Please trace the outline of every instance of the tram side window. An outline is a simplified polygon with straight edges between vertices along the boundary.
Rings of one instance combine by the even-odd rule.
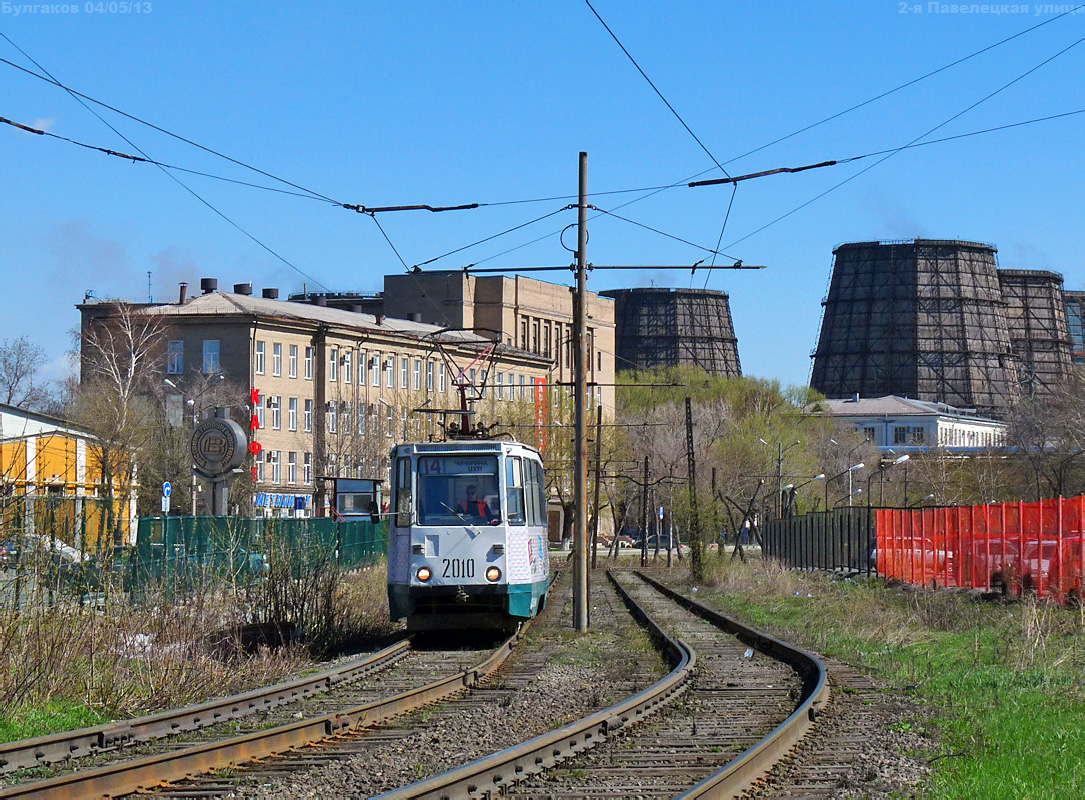
[[[541,465],[537,462],[532,462],[537,476],[536,486],[537,492],[537,502],[538,518],[535,524],[539,526],[548,526],[546,495],[544,473]]]
[[[538,525],[537,492],[537,475],[534,468],[535,466],[534,462],[529,459],[524,459],[524,466],[525,500],[527,525],[534,526]]]
[[[400,527],[408,527],[410,523],[411,495],[411,471],[409,458],[399,458],[397,462],[396,487],[396,517],[395,526]]]
[[[508,516],[509,525],[525,525],[524,495],[524,488],[522,470],[522,463],[520,457],[509,457],[506,461],[506,473]]]

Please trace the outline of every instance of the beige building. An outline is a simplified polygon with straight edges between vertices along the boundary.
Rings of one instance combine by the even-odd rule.
[[[208,377],[224,374],[223,386],[245,387],[237,407],[258,399],[253,410],[233,408],[232,416],[248,428],[260,451],[245,461],[255,479],[254,506],[277,516],[325,515],[334,478],[384,479],[389,451],[394,442],[424,440],[437,433],[441,415],[434,410],[460,408],[460,383],[468,395],[487,399],[479,413],[482,422],[499,401],[535,402],[535,384],[549,381],[553,359],[470,333],[444,333],[434,324],[277,299],[276,290],[264,290],[264,297],[253,297],[248,285],[236,285],[233,293],[215,291],[217,285],[205,279],[204,294],[172,304],[140,306],[140,313],[159,321],[164,331],[160,375],[188,396],[208,384]],[[81,304],[84,329],[97,318],[109,316],[116,303]]]
[[[570,287],[523,277],[472,276],[460,271],[443,271],[385,276],[382,311],[390,317],[414,319],[445,327],[472,329],[478,334],[541,357],[549,363],[551,384],[572,382],[573,350],[572,346],[573,292]],[[614,301],[589,292],[586,313],[589,371],[587,376],[594,402],[601,402],[607,412],[613,413],[615,390],[615,324]]]

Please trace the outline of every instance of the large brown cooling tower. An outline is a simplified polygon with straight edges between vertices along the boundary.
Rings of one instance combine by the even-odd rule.
[[[1060,385],[1065,385],[1072,372],[1072,351],[1063,286],[1063,277],[1058,273],[1036,270],[999,270],[998,275],[1005,304],[1012,350],[1018,358],[1020,390],[1024,397],[1038,399],[1051,396]]]
[[[616,370],[689,365],[698,366],[713,374],[731,376],[741,375],[737,342],[730,311],[728,294],[709,290],[654,288],[638,288],[603,291],[599,294],[615,300],[616,346]]]
[[[812,370],[811,386],[832,399],[858,394],[873,396],[893,394],[948,404],[1000,417],[1017,393],[1017,360],[1012,349],[993,245],[965,241],[916,239],[904,241],[848,243],[834,248],[834,266]]]

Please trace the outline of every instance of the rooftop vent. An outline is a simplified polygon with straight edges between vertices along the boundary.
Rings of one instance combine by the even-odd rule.
[[[247,296],[253,294],[253,288],[251,283],[240,283],[234,285],[233,289],[234,293]]]
[[[216,278],[202,278],[200,282],[201,291],[203,294],[207,294],[216,292],[218,287],[218,282]]]
[[[421,313],[417,312],[411,312],[408,317],[410,321],[419,323],[422,321],[422,317]]]
[[[313,305],[321,307],[327,307],[327,298],[323,295],[318,295],[313,297],[312,301]]]
[[[178,303],[183,306],[187,301],[187,289],[188,285],[187,282],[180,282],[179,287],[179,298]]]
[[[279,297],[279,290],[276,288],[264,288],[262,291],[262,298],[267,299],[277,300]]]

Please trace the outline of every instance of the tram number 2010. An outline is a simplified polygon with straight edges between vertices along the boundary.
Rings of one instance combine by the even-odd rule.
[[[475,574],[475,563],[473,559],[442,559],[443,567],[442,577],[446,578],[473,578]]]

